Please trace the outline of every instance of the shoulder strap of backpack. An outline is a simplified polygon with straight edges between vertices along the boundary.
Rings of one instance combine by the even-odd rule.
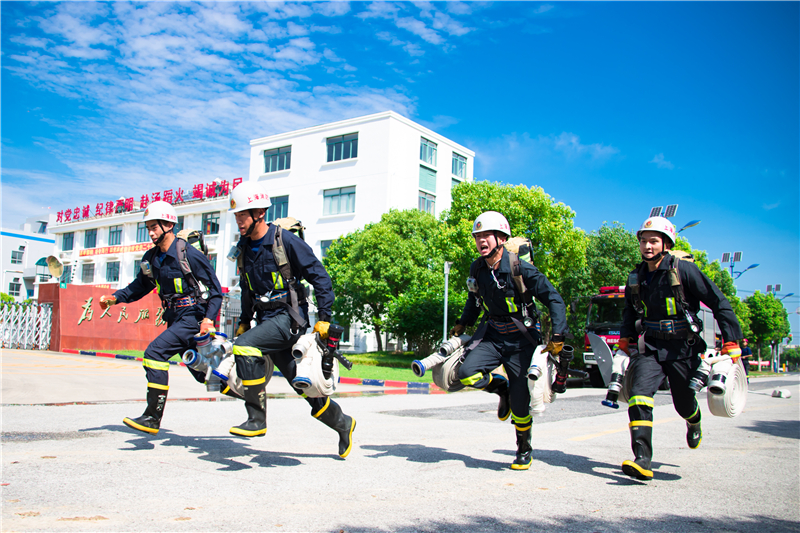
[[[520,263],[520,259],[517,253],[507,251],[511,268],[512,277],[516,290],[520,297],[520,299],[524,301],[527,290],[521,272]]]
[[[186,240],[179,238],[176,241],[176,249],[181,270],[191,289],[195,298],[198,302],[203,303],[206,301],[201,290],[198,282],[192,271],[188,258],[187,246],[188,244]]]
[[[282,229],[278,224],[276,227],[275,239],[272,252],[279,270],[287,285],[290,299],[290,304],[287,308],[292,319],[292,329],[298,330],[302,327],[306,327],[306,322],[299,310],[299,301],[297,287],[297,280],[293,275],[290,263],[283,243]]]

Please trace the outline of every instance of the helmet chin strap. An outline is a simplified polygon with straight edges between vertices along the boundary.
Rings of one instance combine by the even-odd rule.
[[[165,237],[166,233],[166,231],[163,226],[161,222],[161,220],[157,220],[158,224],[162,231],[162,233],[160,237],[156,240],[155,245],[155,246],[159,246]]]
[[[660,261],[663,257],[669,254],[669,250],[663,250],[663,251],[649,259],[647,258],[642,255],[642,259],[646,262],[651,263],[651,262],[656,263]]]
[[[503,245],[499,243],[499,240],[497,236],[497,232],[494,232],[495,239],[497,243],[496,245],[491,251],[488,255],[489,258],[493,257],[496,252],[503,247]]]
[[[257,221],[254,214],[252,209],[248,209],[248,213],[250,214],[251,218],[252,221],[244,235],[244,237],[248,237],[249,238],[253,231],[256,223]]]

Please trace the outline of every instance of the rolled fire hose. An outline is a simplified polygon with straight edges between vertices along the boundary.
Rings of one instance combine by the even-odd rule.
[[[711,364],[710,376],[708,385],[707,400],[710,412],[715,416],[733,418],[739,415],[745,408],[748,390],[747,377],[740,358],[734,363],[729,356],[720,356],[705,359]]]
[[[555,364],[549,356],[549,352],[544,352],[545,345],[538,345],[532,358],[531,366],[537,366],[541,371],[541,375],[537,380],[528,379],[528,386],[530,391],[531,401],[531,414],[538,415],[543,414],[546,408],[546,403],[551,403],[557,397],[552,391],[552,385],[555,380],[556,374]]]
[[[464,350],[463,345],[457,349],[442,362],[436,365],[431,368],[433,382],[442,389],[449,392],[455,392],[466,388],[460,381],[458,377],[458,371],[462,363],[461,359]]]
[[[318,341],[316,332],[301,336],[292,349],[292,353],[296,361],[296,375],[292,382],[293,387],[301,390],[306,396],[315,398],[329,396],[335,392],[339,377],[338,361],[334,360],[330,379],[325,379],[322,369],[322,347]]]

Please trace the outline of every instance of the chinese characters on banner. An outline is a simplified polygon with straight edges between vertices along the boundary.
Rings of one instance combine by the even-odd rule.
[[[94,311],[92,308],[93,297],[89,297],[80,308],[83,310],[81,316],[78,321],[79,326],[85,321],[92,321]],[[167,325],[163,318],[164,309],[160,307],[156,309],[155,326]],[[141,320],[150,319],[149,308],[139,309],[139,315],[133,322],[138,324]],[[119,309],[119,316],[116,323],[120,323],[123,319],[127,321],[129,319],[125,305],[121,305]],[[112,306],[109,306],[100,316],[98,320],[100,320],[107,316],[112,319],[111,312]]]
[[[191,192],[185,191],[181,188],[155,192],[140,196],[138,209],[146,209],[150,202],[165,201],[171,204],[177,204],[192,200],[199,200],[223,197],[228,195],[232,189],[242,183],[243,178],[235,178],[230,184],[227,180],[208,184],[197,184],[192,188]],[[89,204],[82,207],[78,207],[57,212],[56,223],[62,223],[97,217],[129,212],[136,209],[133,196],[103,203],[97,203],[93,213]]]

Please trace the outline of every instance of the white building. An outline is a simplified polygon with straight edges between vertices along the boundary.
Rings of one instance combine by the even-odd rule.
[[[17,301],[23,301],[30,298],[35,300],[38,296],[38,282],[47,281],[50,277],[45,261],[48,256],[52,254],[55,240],[48,232],[48,218],[33,217],[26,220],[24,224],[18,229],[4,229],[0,230],[2,257],[2,291],[12,296]]]
[[[289,216],[297,218],[306,226],[305,237],[318,256],[323,257],[332,240],[380,219],[381,215],[391,209],[420,209],[437,215],[451,205],[451,189],[456,183],[473,180],[474,152],[396,113],[390,111],[252,140],[249,180],[263,182],[274,206],[268,212],[268,220]],[[239,238],[234,217],[228,213],[228,191],[242,179],[234,181],[195,185],[191,191],[173,190],[110,201],[103,204],[79,206],[59,213],[50,229],[56,236],[56,254],[65,265],[64,282],[105,285],[112,289],[126,286],[135,276],[143,253],[152,246],[142,220],[142,205],[160,199],[170,201],[175,206],[181,227],[202,230],[222,286],[233,291],[238,283],[235,264],[223,258]],[[361,351],[374,350],[374,335],[363,334],[356,325],[348,335],[351,349]]]

